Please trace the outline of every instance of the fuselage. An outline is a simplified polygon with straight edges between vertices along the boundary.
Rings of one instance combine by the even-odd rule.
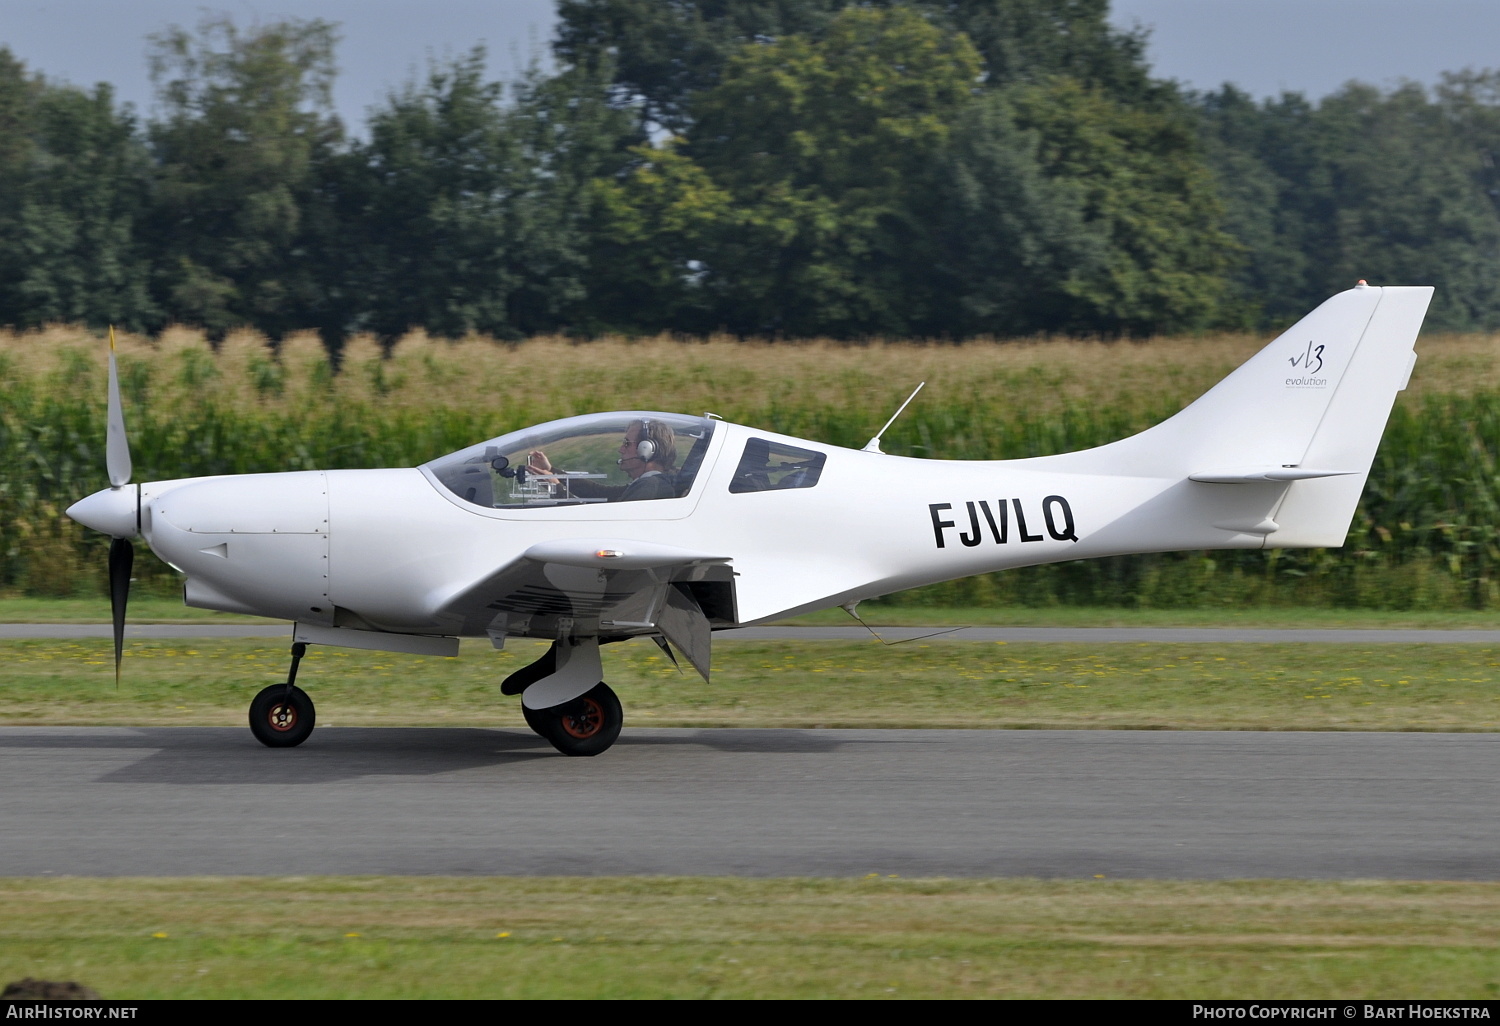
[[[731,558],[737,622],[750,623],[973,574],[1059,560],[1152,549],[1261,546],[1265,536],[1212,526],[1211,511],[1198,531],[1179,519],[1165,545],[1160,531],[1120,529],[1133,513],[1185,481],[1052,470],[1048,461],[954,461],[920,460],[835,447],[720,422],[690,491],[682,497],[645,501],[498,509],[463,499],[426,468],[320,471],[189,479],[141,484],[141,534],[157,555],[185,575],[185,598],[189,605],[300,621],[405,633],[454,633],[455,624],[437,615],[443,599],[515,560],[539,543],[570,539],[608,539],[722,553]],[[827,456],[815,485],[756,491],[730,490],[742,451],[766,440]],[[1220,486],[1219,492],[1244,500],[1244,486]],[[1214,487],[1190,486],[1211,499]]]

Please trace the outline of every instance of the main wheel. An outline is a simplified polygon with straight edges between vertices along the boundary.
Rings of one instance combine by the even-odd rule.
[[[315,707],[309,696],[299,688],[282,683],[272,685],[262,690],[252,701],[249,712],[249,722],[252,733],[265,746],[277,748],[298,746],[307,739],[315,726]]]
[[[607,684],[602,682],[581,697],[561,705],[539,710],[522,708],[528,725],[562,753],[571,756],[594,756],[607,750],[617,740],[623,724],[623,711],[617,696]]]
[[[529,709],[523,704],[521,708],[525,721],[532,731],[544,739],[550,740],[548,730],[552,719],[549,715],[547,710],[537,710]]]

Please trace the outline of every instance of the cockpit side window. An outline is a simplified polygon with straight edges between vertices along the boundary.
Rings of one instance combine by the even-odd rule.
[[[806,488],[817,485],[827,454],[803,449],[764,439],[752,438],[748,443],[729,485],[730,493]]]

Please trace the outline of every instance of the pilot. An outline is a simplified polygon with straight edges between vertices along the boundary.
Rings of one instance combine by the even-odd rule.
[[[646,419],[630,422],[619,449],[620,458],[615,462],[631,480],[627,485],[604,485],[588,480],[569,481],[571,494],[585,498],[603,498],[609,501],[632,501],[677,497],[677,486],[674,471],[677,459],[674,431],[663,422]],[[540,449],[528,453],[527,465],[531,473],[545,477],[555,473],[546,455]]]

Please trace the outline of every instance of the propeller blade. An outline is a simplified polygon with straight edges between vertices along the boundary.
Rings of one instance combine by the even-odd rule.
[[[124,421],[119,387],[113,326],[111,325],[108,384],[108,406],[106,452],[106,462],[109,481],[112,487],[122,487],[130,482],[132,474],[132,464]]]
[[[118,689],[121,673],[126,609],[134,555],[134,547],[128,539],[116,537],[112,539],[108,557],[109,585],[113,627],[116,685]]]

